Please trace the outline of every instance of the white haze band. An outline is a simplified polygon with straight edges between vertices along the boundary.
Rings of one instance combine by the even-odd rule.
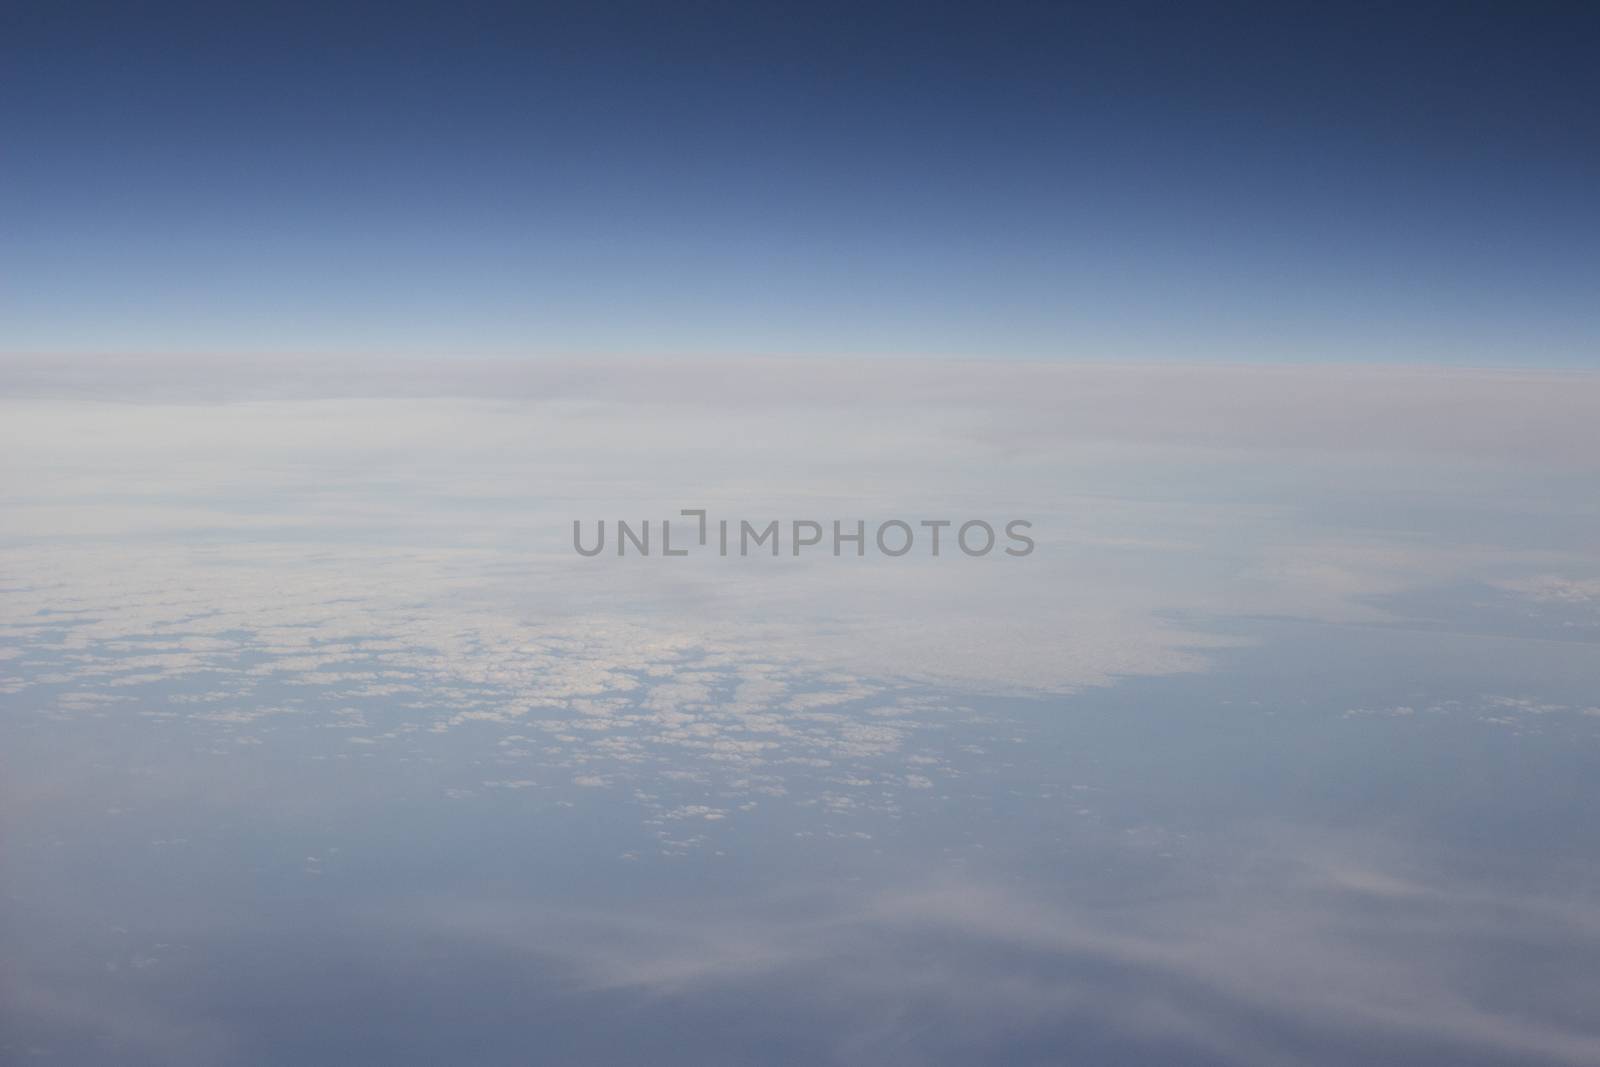
[[[997,548],[999,539],[994,525],[976,518],[958,524],[946,519],[910,521],[892,519],[879,523],[869,539],[866,520],[831,521],[831,555],[841,557],[850,545],[858,557],[866,556],[869,543],[883,556],[902,557],[922,545],[927,554],[937,558],[952,542],[967,557],[985,557]],[[716,552],[720,556],[760,554],[764,550],[772,556],[780,556],[783,531],[787,530],[790,555],[798,558],[804,550],[823,546],[828,539],[823,522],[805,519],[784,521],[773,519],[758,527],[747,520],[717,520],[713,528],[704,509],[683,509],[680,514],[698,519],[698,544],[693,544],[694,533],[675,547],[670,520],[660,520],[655,554],[667,557],[689,556],[696,547],[707,548],[714,530]],[[615,521],[615,555],[652,555],[652,520],[645,519],[636,525],[621,519]],[[1026,557],[1035,550],[1035,541],[1023,531],[1033,528],[1029,520],[1013,519],[1004,524],[1005,556]],[[573,520],[573,548],[584,557],[600,556],[607,548],[607,521],[596,520],[592,545],[584,545],[583,521]],[[940,535],[955,526],[954,538]],[[926,532],[919,538],[917,527]]]

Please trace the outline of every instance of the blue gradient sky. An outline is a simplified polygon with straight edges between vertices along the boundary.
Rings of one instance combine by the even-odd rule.
[[[393,352],[398,354],[807,353],[1097,359],[1361,360],[1588,366],[1600,363],[1600,77],[1593,73],[1600,20],[1577,7],[1446,4],[1332,13],[1315,7],[1039,6],[493,5],[179,6],[7,5],[0,26],[0,352]]]

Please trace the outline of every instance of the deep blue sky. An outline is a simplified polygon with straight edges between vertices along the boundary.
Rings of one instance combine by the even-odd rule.
[[[792,353],[1061,358],[1356,360],[1600,365],[1600,18],[1574,5],[1105,5],[366,5],[6,4],[0,11],[0,352]]]

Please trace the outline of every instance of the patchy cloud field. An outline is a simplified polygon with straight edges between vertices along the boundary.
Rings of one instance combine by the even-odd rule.
[[[100,364],[88,375],[10,360],[0,401],[0,1050],[48,1063],[440,1062],[466,1046],[480,1062],[611,1062],[653,1053],[681,1063],[1057,1063],[1064,1042],[1091,1062],[1581,1064],[1600,1058],[1593,1004],[1600,940],[1593,826],[1600,788],[1600,379],[1590,374],[1407,369],[814,362],[235,366],[220,380],[179,364]],[[1029,556],[583,558],[571,549],[572,520],[672,517],[685,507],[754,518],[1028,518],[1038,549]]]

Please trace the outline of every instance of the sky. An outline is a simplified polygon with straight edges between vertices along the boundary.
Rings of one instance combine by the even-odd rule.
[[[198,354],[417,356],[768,355],[1594,366],[1596,357],[1600,80],[1592,71],[1598,19],[1586,5],[765,5],[221,5],[9,4],[1,14],[0,350],[9,355]]]
[[[0,4],[0,1062],[169,1067],[385,1064],[944,1065],[1591,1067],[1600,1055],[1600,474],[1598,16],[1580,5],[424,5],[394,4]],[[772,551],[722,553],[690,542],[695,513],[779,532]],[[1033,550],[965,552],[956,529],[1021,522]],[[799,544],[802,524],[863,528],[863,552]],[[625,550],[620,522],[652,531],[652,552]],[[897,522],[914,538],[902,556],[872,535]]]

